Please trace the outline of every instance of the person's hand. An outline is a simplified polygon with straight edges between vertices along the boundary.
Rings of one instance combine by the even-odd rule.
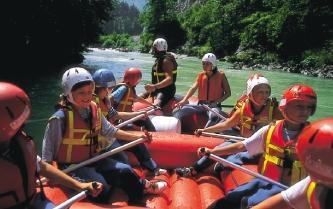
[[[153,84],[146,84],[144,87],[146,91],[150,93],[150,92],[154,92],[156,89],[155,85]]]
[[[178,108],[180,108],[186,104],[186,101],[184,100],[182,100],[180,101],[176,104],[177,109]]]
[[[198,148],[197,152],[198,156],[203,157],[201,156],[209,155],[211,153],[211,149],[210,149],[206,147],[201,147],[199,148]]]
[[[152,134],[150,133],[146,130],[144,130],[144,136],[143,134],[142,138],[146,138],[147,139],[147,143],[151,143],[152,141]]]
[[[102,184],[98,182],[90,182],[88,183],[81,183],[81,186],[82,190],[88,190],[89,194],[94,197],[96,197],[101,193],[103,188],[103,184]]]
[[[196,129],[194,132],[194,134],[198,137],[200,137],[201,136],[203,131],[205,130],[203,129]]]

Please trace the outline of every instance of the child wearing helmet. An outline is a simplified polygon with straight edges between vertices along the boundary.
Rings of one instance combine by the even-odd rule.
[[[176,92],[176,86],[175,84],[177,76],[177,67],[178,65],[174,57],[171,53],[167,52],[168,46],[166,40],[162,38],[158,38],[154,40],[152,47],[152,51],[153,55],[156,59],[154,64],[152,68],[152,83],[144,85],[147,92],[144,97],[148,97],[148,95],[155,97],[154,104],[162,108],[172,99],[173,99]]]
[[[60,168],[66,168],[73,164],[82,162],[98,154],[97,150],[98,142],[103,137],[108,139],[112,149],[121,146],[115,137],[123,140],[130,141],[140,138],[146,138],[150,136],[143,134],[139,134],[129,133],[119,130],[110,124],[106,119],[95,102],[92,101],[95,86],[91,74],[85,69],[78,67],[68,69],[63,75],[62,83],[64,94],[56,112],[52,115],[47,124],[43,140],[42,155],[43,160],[49,163],[55,160]],[[91,166],[86,166],[73,171],[72,175],[77,177],[84,181],[88,179],[97,180],[101,182],[104,186],[100,195],[93,199],[94,201],[104,203],[108,202],[111,189],[110,185],[121,188],[129,195],[129,204],[138,204],[142,205],[142,197],[144,192],[155,193],[160,193],[167,185],[163,182],[157,182],[153,183],[145,179],[140,179],[131,166],[124,161],[121,154],[106,158],[95,163]]]
[[[202,132],[218,132],[229,131],[229,129],[238,125],[240,128],[240,135],[243,137],[248,137],[265,125],[269,124],[272,120],[282,119],[282,116],[275,98],[269,98],[271,92],[271,88],[267,79],[260,74],[255,73],[251,75],[247,81],[246,96],[244,96],[239,104],[239,108],[233,113],[231,117],[220,123],[206,128],[196,130],[194,134],[200,136]],[[175,170],[181,175],[191,176],[205,169],[215,162],[211,160],[208,157],[204,156],[191,167],[187,168],[179,168]],[[242,152],[228,156],[227,159],[237,164],[250,163],[257,163],[260,156],[256,156],[251,157],[248,152]],[[215,171],[220,172],[223,167],[218,163]],[[232,142],[226,142],[216,147],[222,147],[230,144]]]
[[[83,190],[88,189],[93,196],[97,196],[102,188],[102,184],[97,182],[97,187],[93,187],[91,183],[83,183],[79,182],[41,160],[36,151],[34,142],[31,137],[26,134],[23,130],[23,126],[30,116],[31,112],[31,106],[30,101],[26,93],[18,87],[10,83],[0,82],[0,122],[1,126],[0,139],[0,169],[3,171],[0,180],[0,208],[53,208],[55,205],[49,200],[45,196],[42,191],[37,193],[36,188],[36,179],[41,175],[48,177],[50,181],[56,181],[61,184],[77,190]]]
[[[136,94],[136,86],[138,85],[142,78],[142,74],[140,69],[131,67],[125,70],[124,75],[123,82],[122,82],[115,86],[115,87],[112,91],[110,98],[114,108],[118,111],[125,112],[132,112],[132,107],[134,103],[134,102],[138,102],[142,103],[147,104],[150,106],[154,106],[154,105]],[[134,122],[135,125],[141,127],[143,126],[146,130],[151,131],[156,131],[154,126],[150,119],[146,118],[145,120],[139,120]]]
[[[115,121],[119,119],[123,120],[127,120],[141,114],[147,113],[143,111],[133,112],[119,112],[112,107],[110,99],[108,95],[116,85],[116,81],[114,76],[111,70],[105,69],[98,69],[93,75],[93,79],[95,83],[96,88],[95,89],[95,93],[94,100],[99,107],[100,107],[103,114],[111,123],[115,123]],[[141,166],[147,169],[155,175],[165,174],[168,172],[164,169],[158,168],[156,162],[152,159],[150,154],[145,144],[140,144],[129,149],[129,151],[133,152],[137,158]],[[100,149],[102,149],[109,145],[103,141]],[[123,159],[129,163],[127,156],[124,152]],[[121,145],[122,143],[127,141],[120,141]]]
[[[180,119],[186,116],[191,115],[202,112],[207,112],[209,118],[207,124],[206,122],[205,128],[214,125],[218,123],[220,119],[217,115],[207,110],[199,104],[206,104],[216,112],[221,112],[221,103],[225,100],[231,96],[230,86],[224,72],[218,70],[216,63],[216,57],[213,53],[208,53],[203,56],[202,61],[203,72],[200,72],[192,86],[188,91],[185,96],[181,101],[177,103],[177,107],[183,107],[173,114],[173,116]],[[183,105],[188,103],[188,99],[197,91],[198,89],[198,105]]]
[[[307,209],[326,209],[333,208],[333,160],[332,162],[333,155],[333,151],[332,147],[333,143],[333,118],[324,118],[326,119],[321,119],[314,122],[305,127],[300,135],[299,135],[296,149],[298,156],[302,164],[309,175],[309,176],[286,190],[266,200],[254,207],[256,209],[277,209],[284,208]]]
[[[284,119],[273,122],[263,127],[246,140],[223,147],[217,147],[213,149],[203,148],[199,150],[205,153],[212,153],[218,155],[226,155],[247,150],[251,156],[258,154],[262,154],[261,160],[258,169],[261,174],[276,181],[289,186],[294,184],[302,179],[306,177],[306,172],[302,167],[299,160],[296,155],[295,146],[298,136],[304,127],[308,124],[307,120],[315,111],[317,102],[317,98],[316,94],[312,88],[303,84],[297,84],[291,86],[284,91],[279,107],[284,117]],[[242,206],[242,208],[252,207],[266,199],[282,191],[280,187],[257,178],[246,184],[242,185],[231,191],[222,199],[214,203],[210,208],[222,208],[226,205]]]

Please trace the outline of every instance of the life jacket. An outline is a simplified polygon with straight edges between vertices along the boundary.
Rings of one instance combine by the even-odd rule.
[[[331,209],[333,204],[332,203],[333,194],[333,190],[328,188],[313,181],[311,181],[308,187],[307,192],[307,197],[308,203],[311,209]]]
[[[177,67],[178,65],[173,55],[169,53],[166,53],[155,60],[155,62],[152,68],[152,83],[155,84],[160,82],[166,78],[165,73],[163,70],[163,63],[164,59],[170,59],[174,66],[174,69],[172,70],[173,80],[172,86],[173,84],[174,86],[177,78]],[[165,87],[157,90],[161,91],[169,87],[168,85],[167,87]]]
[[[11,144],[9,150],[15,150],[14,156],[9,156],[1,155],[0,162],[1,175],[0,182],[0,208],[30,208],[33,199],[36,193],[36,188],[37,164],[37,156],[34,143],[31,138],[23,132],[21,132],[12,139]]]
[[[307,174],[298,159],[295,149],[295,145],[296,141],[294,140],[285,141],[283,135],[283,128],[284,120],[278,120],[280,121],[272,122],[270,125],[267,132],[263,156],[259,167],[262,174],[276,181],[283,183],[287,185],[292,185],[296,183],[307,176]]]
[[[250,99],[247,98],[242,104],[242,105],[240,109],[240,120],[239,124],[240,130],[240,135],[245,137],[249,137],[250,136],[256,131],[263,126],[268,124],[273,120],[273,116],[274,110],[277,106],[277,103],[275,99],[268,99],[266,104],[263,108],[259,113],[255,115],[252,110]]]
[[[100,108],[103,115],[107,118],[107,117],[110,107],[109,105],[112,105],[109,103],[108,105],[107,101],[103,100],[99,100],[101,99],[97,96],[95,96],[95,102],[99,108]]]
[[[86,160],[90,158],[96,154],[98,145],[98,141],[103,137],[99,135],[101,128],[101,123],[102,113],[100,108],[98,108],[95,102],[91,102],[90,106],[91,114],[90,124],[83,119],[77,111],[71,108],[67,109],[63,109],[65,115],[66,123],[65,132],[63,136],[63,139],[57,154],[56,161],[59,163],[78,163]]]
[[[116,85],[112,92],[116,91],[118,88],[122,86],[126,86],[127,90],[126,94],[123,96],[119,103],[115,103],[114,106],[117,111],[124,112],[133,112],[132,107],[134,103],[134,100],[136,96],[136,91],[134,87],[131,87],[124,83],[118,83],[120,84]]]
[[[243,95],[239,98],[231,111],[230,111],[228,115],[229,115],[229,118],[232,117],[232,116],[237,110],[241,108],[243,104],[246,100],[248,97],[248,96],[244,94],[245,95]]]
[[[199,101],[210,102],[218,100],[222,96],[224,91],[223,90],[222,84],[223,78],[223,72],[219,71],[214,72],[211,77],[208,77],[205,72],[201,72],[198,76],[198,81],[197,79],[198,87],[198,97]]]

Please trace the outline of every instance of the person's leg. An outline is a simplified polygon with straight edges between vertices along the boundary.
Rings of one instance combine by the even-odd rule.
[[[45,195],[40,192],[36,195],[35,200],[33,203],[33,208],[36,209],[53,209],[55,207],[55,203],[54,205],[50,200],[45,197]]]
[[[208,115],[208,120],[205,126],[205,128],[215,125],[220,122],[223,121],[221,118],[211,111],[207,111]],[[218,113],[221,114],[221,109],[217,107],[215,107],[211,109]]]
[[[184,106],[173,114],[173,117],[178,118],[176,119],[182,120],[182,118],[187,117],[185,116],[193,115],[197,113],[199,113],[203,111],[202,107],[201,107],[197,105],[187,105],[185,106]]]
[[[150,119],[148,118],[144,120],[138,120],[132,123],[134,124],[141,127],[142,126],[148,131],[155,132],[156,130],[154,125]]]
[[[226,196],[229,202],[230,201],[234,203],[240,203],[241,199],[244,197],[249,196],[257,192],[261,183],[260,181],[262,180],[255,178],[249,182],[239,186],[233,190],[229,191]]]
[[[169,92],[158,92],[156,96],[156,98],[154,102],[154,104],[162,108],[167,104],[168,104],[169,101],[174,98],[175,92],[176,91],[171,91]]]

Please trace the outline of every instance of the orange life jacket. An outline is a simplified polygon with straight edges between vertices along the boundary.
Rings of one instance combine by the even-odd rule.
[[[240,109],[240,120],[239,124],[240,130],[240,135],[245,137],[249,137],[250,136],[256,131],[263,126],[269,124],[273,119],[274,108],[278,107],[277,106],[277,103],[273,101],[270,97],[267,101],[266,105],[264,106],[262,110],[259,114],[255,115],[252,110],[250,101],[251,100],[247,99],[242,104],[241,108]]]
[[[20,150],[17,152],[22,154],[22,159],[18,159],[19,162],[14,163],[9,159],[5,156],[1,156],[0,161],[1,176],[0,181],[0,208],[8,208],[12,207],[21,208],[29,208],[32,200],[35,195],[36,191],[36,180],[37,164],[35,145],[31,138],[27,136],[23,131],[11,140],[15,140],[14,149]],[[15,157],[18,157],[16,153]]]
[[[57,154],[56,161],[59,163],[78,163],[86,160],[90,158],[97,153],[98,140],[102,137],[99,135],[101,128],[101,123],[102,113],[100,108],[98,108],[95,102],[91,102],[90,106],[91,112],[91,127],[80,115],[77,111],[72,109],[68,109],[64,110],[66,121],[66,128],[61,145]]]
[[[210,77],[208,77],[205,72],[201,72],[198,76],[197,80],[198,86],[198,96],[199,102],[201,101],[208,102],[212,102],[217,100],[223,96],[223,85],[222,87],[223,72],[219,71],[217,71]]]
[[[248,97],[248,96],[244,94],[244,95],[241,96],[237,101],[233,108],[230,112],[229,114],[229,118],[232,117],[232,116],[237,110],[241,108],[243,104],[246,100]]]
[[[285,141],[283,135],[283,128],[284,120],[278,120],[280,121],[272,122],[270,125],[267,132],[265,146],[263,155],[262,160],[259,167],[262,174],[274,180],[282,183],[288,185],[292,185],[296,183],[307,176],[307,173],[306,173],[297,157],[295,149],[295,141],[293,140]]]
[[[114,88],[113,92],[114,91],[120,87],[122,86],[126,86],[127,90],[126,94],[123,97],[120,101],[119,103],[115,104],[115,106],[114,106],[117,111],[124,112],[132,112],[132,107],[134,103],[134,100],[136,96],[136,92],[134,87],[131,87],[124,83],[120,83]]]
[[[308,203],[311,209],[327,209],[330,207],[324,204],[326,203],[327,202],[329,198],[331,202],[332,200],[328,196],[327,194],[329,189],[326,187],[316,183],[317,182],[311,181],[308,187],[307,192],[307,197]]]

